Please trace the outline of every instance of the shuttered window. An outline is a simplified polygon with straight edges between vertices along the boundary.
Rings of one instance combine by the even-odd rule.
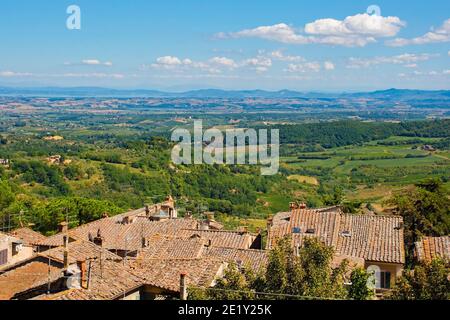
[[[6,250],[0,250],[0,265],[5,265],[7,263],[8,257],[8,249],[4,249]]]
[[[383,289],[390,289],[391,287],[391,273],[389,272],[381,272],[380,277],[380,283],[381,281],[380,288]]]

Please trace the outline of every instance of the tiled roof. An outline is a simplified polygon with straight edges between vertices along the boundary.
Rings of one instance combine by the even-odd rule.
[[[10,300],[16,295],[44,285],[49,281],[49,271],[50,273],[50,280],[52,281],[56,280],[62,276],[62,269],[54,267],[42,262],[36,261],[32,261],[20,267],[16,268],[4,273],[0,273],[0,300]]]
[[[47,239],[45,236],[29,228],[21,228],[13,231],[8,234],[10,235],[21,240],[27,245],[34,245]]]
[[[107,218],[96,221],[70,230],[69,237],[89,241],[89,234],[96,236],[99,229],[103,238],[103,247],[112,250],[136,251],[142,247],[142,239],[150,237],[156,234],[171,235],[176,235],[181,229],[188,228],[192,228],[196,226],[197,222],[191,219],[177,219],[161,221],[152,221],[143,216],[137,216],[139,211],[135,211],[132,222],[126,224],[122,223],[124,216]],[[43,241],[39,245],[48,246],[59,246],[63,245],[63,234],[58,234]]]
[[[395,263],[405,263],[403,228],[402,227],[403,221],[402,217],[392,216],[352,215],[342,215],[336,248],[339,253],[346,255],[363,258],[367,261]],[[348,231],[350,232],[350,236],[343,234]]]
[[[196,237],[190,238],[184,238],[164,236],[155,236],[147,240],[149,245],[138,253],[137,261],[143,261],[159,259],[169,259],[173,260],[178,259],[186,260],[186,259],[213,258],[225,262],[233,262],[237,263],[242,262],[243,266],[250,266],[253,270],[258,271],[267,265],[267,251],[259,250],[244,249],[221,247],[209,246],[209,241],[205,238],[200,238]]]
[[[424,237],[421,241],[416,243],[416,251],[417,257],[419,261],[430,262],[436,258],[450,259],[450,236],[445,236],[443,237]]]
[[[200,238],[179,238],[168,236],[156,235],[146,240],[148,244],[146,248],[140,251],[138,255],[138,260],[161,259],[193,259],[200,258],[203,254],[207,241]]]
[[[303,209],[296,209],[291,214],[289,219],[285,213],[282,213],[283,219],[277,219],[278,223],[270,228],[268,243],[269,248],[273,247],[279,239],[287,235],[291,235],[295,246],[301,246],[305,237],[317,237],[326,244],[334,247],[337,253],[342,255],[365,259],[367,261],[394,263],[404,264],[405,260],[403,237],[403,218],[396,216],[378,216],[342,214],[336,211],[327,211]]]
[[[8,235],[4,233],[0,232],[0,241],[5,241],[9,239]]]
[[[186,259],[164,260],[150,260],[144,261],[138,260],[131,266],[135,268],[134,273],[142,276],[146,285],[152,286],[174,292],[179,292],[180,286],[180,273],[186,273],[186,283],[188,286],[199,287],[210,287],[216,278],[221,275],[225,267],[224,262],[214,259],[203,258],[199,259]]]
[[[303,240],[308,237],[317,237],[331,247],[337,238],[337,231],[339,227],[340,214],[333,212],[330,213],[326,212],[320,212],[316,210],[302,209],[292,211],[289,221],[283,223],[281,222],[271,228],[269,234],[269,240],[268,242],[271,248],[276,244],[277,240],[291,233],[295,245],[300,246],[303,244]],[[307,230],[314,231],[314,233],[307,233]]]
[[[116,299],[125,293],[141,286],[143,282],[143,279],[133,273],[129,266],[120,262],[116,262],[109,260],[111,261],[102,261],[102,263],[95,261],[88,262],[87,268],[90,268],[89,289],[73,289],[48,296],[43,296],[36,299],[40,300],[109,300]]]
[[[242,262],[242,266],[251,268],[253,271],[258,272],[265,268],[268,262],[268,252],[263,250],[241,249],[232,248],[214,247],[210,247],[205,250],[204,256],[209,257],[221,260],[225,262],[233,262],[239,265]]]
[[[178,259],[174,260],[157,260],[122,262],[104,261],[101,266],[98,261],[92,261],[90,266],[91,270],[91,276],[88,289],[75,289],[69,290],[53,295],[40,297],[39,299],[52,300],[110,300],[119,299],[131,291],[136,290],[143,286],[155,287],[166,291],[169,293],[177,293],[180,289],[180,273],[187,273],[186,282],[188,286],[202,287],[211,285],[215,279],[223,270],[223,263],[219,261],[210,259]]]
[[[255,240],[255,236],[247,232],[234,231],[212,230],[185,229],[184,229],[178,232],[176,236],[184,238],[197,237],[204,239],[208,241],[211,240],[211,245],[218,247],[224,247],[245,249],[249,249]]]
[[[78,240],[79,241],[70,242],[68,245],[68,253],[69,263],[72,264],[76,263],[78,261],[85,261],[91,259],[96,259],[101,257],[102,260],[121,260],[122,258],[111,252],[92,243],[88,241]],[[39,254],[40,257],[49,258],[55,261],[60,262],[64,262],[64,252],[65,250],[63,246],[51,249]]]

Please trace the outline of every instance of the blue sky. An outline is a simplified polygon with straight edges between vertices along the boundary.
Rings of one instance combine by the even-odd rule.
[[[104,86],[118,88],[150,88],[176,91],[203,88],[244,89],[291,89],[307,91],[353,91],[391,88],[450,89],[450,0],[413,1],[317,1],[285,0],[274,1],[258,0],[168,0],[164,1],[84,0],[2,0],[0,6],[0,85],[21,86]],[[68,5],[78,5],[81,11],[81,30],[69,30],[66,26]],[[367,13],[367,8],[375,4],[381,11]]]

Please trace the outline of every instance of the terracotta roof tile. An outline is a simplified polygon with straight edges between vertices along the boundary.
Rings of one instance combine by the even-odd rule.
[[[169,293],[176,294],[180,288],[180,274],[183,272],[187,273],[186,281],[188,286],[210,286],[218,275],[223,271],[224,266],[222,262],[210,259],[189,259],[187,260],[177,259],[175,260],[157,260],[118,262],[110,261],[104,261],[101,266],[99,261],[92,261],[88,267],[91,269],[91,277],[89,281],[89,289],[74,289],[55,294],[48,296],[44,296],[37,298],[44,300],[110,300],[119,299],[131,291],[136,290],[145,285],[165,290]]]
[[[430,262],[436,258],[450,259],[450,236],[445,236],[443,237],[424,237],[421,241],[416,243],[416,251],[417,257],[419,261]]]
[[[267,267],[268,259],[268,252],[263,250],[241,249],[232,248],[214,247],[210,247],[205,250],[204,255],[208,257],[219,259],[223,261],[228,263],[233,262],[237,264],[242,263],[242,266],[251,268],[253,271],[258,272]]]
[[[28,291],[46,284],[49,278],[49,271],[51,281],[54,281],[62,276],[62,269],[54,267],[42,262],[36,261],[32,261],[22,266],[0,274],[0,300],[8,300],[13,299],[15,295]]]
[[[365,260],[370,261],[404,264],[405,260],[403,237],[403,218],[395,216],[380,216],[358,215],[343,214],[335,211],[328,212],[319,210],[297,209],[292,212],[289,219],[284,212],[282,214],[284,222],[280,222],[271,227],[269,232],[268,247],[273,247],[279,239],[287,235],[291,235],[293,239],[294,245],[302,246],[305,237],[316,237],[328,245],[333,246],[338,254],[365,259]]]
[[[224,247],[244,249],[249,249],[252,245],[256,237],[248,232],[233,231],[215,230],[209,230],[187,229],[181,229],[177,234],[178,237],[187,238],[194,237],[198,237],[204,239],[208,241],[211,240],[211,245],[218,247]]]
[[[29,228],[21,228],[13,231],[8,234],[23,241],[25,245],[35,245],[40,242],[46,240],[46,237],[40,233],[36,232]]]
[[[76,263],[78,261],[85,261],[91,259],[95,259],[100,258],[107,260],[122,260],[122,258],[115,254],[92,243],[87,241],[80,240],[71,242],[68,245],[69,259],[69,263],[72,264]],[[64,262],[64,252],[65,250],[63,246],[51,249],[39,254],[40,257],[49,258],[55,261],[60,262]]]

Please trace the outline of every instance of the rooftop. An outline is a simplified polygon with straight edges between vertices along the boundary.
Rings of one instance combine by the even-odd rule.
[[[393,263],[403,264],[405,260],[403,237],[403,218],[396,216],[380,216],[343,214],[338,211],[329,211],[305,209],[295,209],[289,214],[281,213],[280,218],[274,217],[275,224],[269,229],[268,248],[273,247],[280,238],[291,234],[295,246],[301,246],[305,237],[317,237],[326,244],[335,248],[337,254],[358,258],[362,258],[367,261]]]
[[[435,259],[438,258],[450,259],[450,236],[446,236],[442,237],[424,237],[421,241],[416,243],[416,248],[417,260],[425,262],[430,262]]]
[[[38,232],[32,230],[32,229],[24,227],[25,228],[20,228],[13,231],[8,234],[23,241],[25,245],[31,245],[29,246],[35,245],[40,242],[44,241],[47,239],[45,236]]]

